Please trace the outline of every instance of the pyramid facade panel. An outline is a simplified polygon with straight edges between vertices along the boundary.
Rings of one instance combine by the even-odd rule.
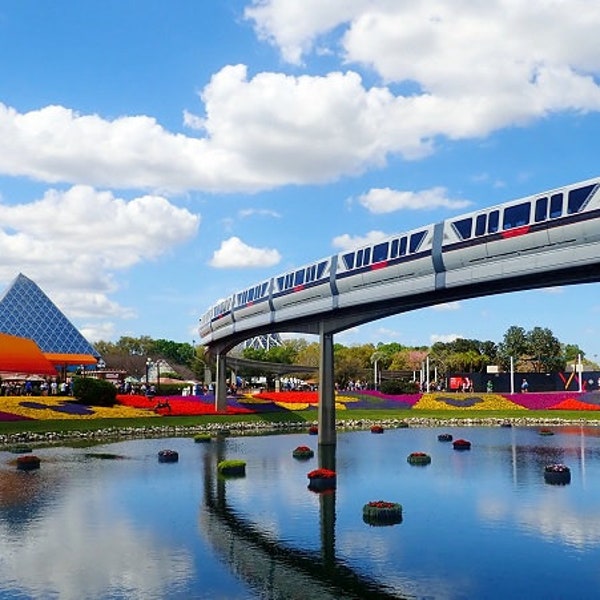
[[[20,273],[0,300],[0,332],[22,337],[33,339],[43,352],[52,353],[77,354],[90,354],[99,358],[99,354],[77,329],[35,283]]]

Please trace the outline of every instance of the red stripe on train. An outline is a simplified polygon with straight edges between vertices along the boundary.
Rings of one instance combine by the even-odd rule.
[[[296,285],[298,286],[294,286],[293,291],[296,292],[301,291],[306,287],[303,285]]]
[[[371,270],[376,270],[384,268],[388,266],[388,261],[382,261],[372,264],[370,267]]]
[[[504,231],[501,234],[502,238],[510,238],[520,236],[528,233],[530,229],[529,224],[524,226],[515,228]]]

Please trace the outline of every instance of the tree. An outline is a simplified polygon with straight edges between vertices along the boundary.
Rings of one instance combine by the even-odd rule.
[[[509,328],[504,335],[503,341],[498,345],[498,356],[501,366],[507,371],[510,367],[510,362],[511,356],[516,362],[522,357],[528,355],[529,351],[528,341],[526,332],[523,327],[512,325]]]
[[[527,334],[528,350],[532,367],[535,372],[563,371],[565,367],[565,362],[560,343],[558,340],[548,328],[535,327]]]

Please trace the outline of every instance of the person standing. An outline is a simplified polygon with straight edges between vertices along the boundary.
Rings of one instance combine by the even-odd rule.
[[[529,385],[526,378],[523,378],[521,385],[521,390],[523,393],[527,393],[528,391]]]

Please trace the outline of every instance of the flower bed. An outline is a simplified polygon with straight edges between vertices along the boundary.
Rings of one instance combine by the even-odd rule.
[[[246,461],[239,459],[230,459],[228,460],[224,460],[218,463],[217,468],[220,475],[227,476],[245,476]]]
[[[563,464],[559,463],[555,463],[546,466],[544,469],[544,478],[547,483],[557,485],[565,485],[570,483],[571,477],[570,468]]]
[[[471,442],[463,439],[458,439],[453,442],[453,448],[457,450],[470,450],[471,446]]]
[[[302,445],[295,448],[292,453],[293,457],[297,459],[303,459],[303,460],[312,458],[314,455],[314,451],[310,447]]]
[[[431,456],[423,452],[412,452],[407,458],[407,462],[412,465],[426,465],[431,463]]]
[[[336,472],[328,469],[320,468],[307,473],[307,476],[309,480],[309,489],[316,491],[321,491],[335,489],[337,482],[337,476]]]
[[[40,464],[41,462],[40,458],[34,455],[27,455],[25,456],[21,456],[17,458],[17,469],[21,470],[28,471],[40,468]]]
[[[400,523],[402,520],[402,506],[398,503],[380,500],[376,501],[371,501],[363,506],[363,521],[370,525],[390,525]]]
[[[453,438],[452,434],[447,433],[443,433],[438,435],[437,440],[443,442],[450,442],[454,439]]]
[[[310,426],[308,431],[309,435],[317,435],[318,433],[318,427],[316,426]]]
[[[167,449],[165,449],[158,452],[158,461],[162,463],[169,463],[178,462],[179,456],[178,451]]]
[[[211,442],[211,438],[210,434],[198,434],[193,437],[195,443],[209,443]]]
[[[374,425],[370,427],[371,433],[377,434],[381,434],[384,433],[384,428],[380,425]]]

